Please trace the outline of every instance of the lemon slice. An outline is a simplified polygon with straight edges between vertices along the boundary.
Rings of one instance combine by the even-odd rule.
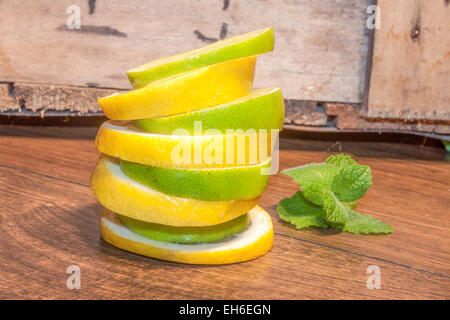
[[[261,195],[267,186],[269,180],[269,176],[261,172],[270,170],[271,162],[272,161],[268,160],[260,164],[228,168],[198,169],[187,169],[165,168],[150,166],[124,161],[119,162],[121,169],[126,175],[135,180],[156,190],[166,194],[181,197],[202,200],[229,200],[252,199]]]
[[[257,205],[259,197],[248,200],[214,201],[206,201],[170,196],[157,191],[130,178],[122,172],[118,163],[115,159],[103,156],[99,161],[90,179],[91,188],[95,196],[102,205],[110,210],[131,218],[147,222],[176,226],[209,226],[219,224],[233,219],[240,216]]]
[[[197,126],[201,125],[201,132],[204,134],[217,134],[218,131],[224,135],[228,129],[264,129],[268,130],[275,129],[281,130],[283,125],[284,117],[284,101],[280,88],[266,88],[254,90],[248,95],[225,104],[209,108],[171,116],[155,118],[136,120],[133,123],[141,129],[153,133],[170,134],[178,129],[185,129],[189,134],[193,135]]]
[[[152,134],[140,130],[128,123],[123,123],[107,121],[100,128],[95,141],[96,147],[100,152],[116,158],[136,163],[166,168],[212,168],[233,167],[261,163],[269,159],[275,144],[271,142],[271,134],[262,134],[258,132],[254,134],[241,133],[225,135],[209,135],[193,136]],[[219,150],[222,150],[222,156],[220,156]]]
[[[251,260],[260,257],[266,253],[271,249],[273,242],[273,228],[271,219],[268,213],[258,206],[248,212],[250,223],[249,227],[245,231],[238,233],[231,237],[222,241],[212,243],[192,244],[181,244],[165,242],[150,239],[135,233],[122,224],[115,213],[105,210],[101,218],[100,228],[102,237],[105,241],[121,249],[142,255],[162,260],[190,264],[227,264]]]
[[[142,88],[101,98],[97,101],[107,117],[114,120],[132,120],[165,116],[211,107],[239,98],[250,93],[254,76],[256,57],[248,57],[240,59],[228,61],[156,81]]]
[[[274,42],[274,32],[272,28],[267,28],[216,42],[202,48],[193,50],[166,58],[162,58],[129,70],[127,73],[130,82],[134,88],[140,88],[152,82],[166,77],[196,69],[206,66],[226,61],[265,53],[273,50]]]

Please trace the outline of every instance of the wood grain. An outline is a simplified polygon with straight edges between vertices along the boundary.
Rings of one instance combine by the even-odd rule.
[[[450,167],[448,163],[409,158],[401,159],[393,159],[385,154],[381,156],[382,145],[378,145],[380,156],[374,156],[375,151],[370,149],[377,146],[371,143],[366,147],[371,155],[355,152],[355,148],[346,148],[344,143],[341,147],[344,152],[351,154],[357,161],[370,166],[373,174],[373,185],[366,194],[359,202],[356,211],[377,217],[394,226],[395,233],[389,237],[378,236],[360,237],[356,240],[354,236],[347,233],[337,233],[333,230],[321,230],[313,229],[302,233],[301,237],[311,241],[316,241],[322,244],[336,247],[381,259],[389,257],[390,261],[416,268],[431,270],[435,272],[450,275],[450,241],[446,238],[450,228],[450,175],[448,171]],[[267,206],[275,208],[278,202],[288,194],[293,194],[298,189],[298,185],[283,177],[279,179],[272,179],[269,187],[262,200]],[[314,156],[304,154],[304,150],[287,149],[281,151],[280,158],[285,160],[281,163],[281,169],[296,166],[314,161],[319,162],[324,161],[330,154],[323,152]],[[298,232],[282,223],[282,231],[294,236],[299,236]],[[291,142],[288,144],[298,147],[298,143]]]
[[[398,1],[378,0],[381,11],[382,28],[375,30],[375,38],[367,115],[371,118],[424,119],[433,120],[450,120],[450,92],[447,87],[450,77],[450,43],[447,36],[450,32],[450,8],[448,1],[438,0],[402,0]]]
[[[222,2],[205,0],[189,1],[141,1],[135,0],[124,2],[119,0],[98,2],[90,15],[87,1],[82,0],[49,2],[45,0],[30,1],[24,4],[11,0],[3,0],[0,5],[0,33],[2,37],[0,48],[0,81],[41,83],[59,85],[94,86],[108,88],[130,88],[124,71],[148,61],[203,46],[215,40],[270,26],[274,27],[276,34],[276,48],[274,52],[261,57],[256,76],[255,86],[278,86],[283,88],[285,96],[290,99],[325,101],[360,102],[367,45],[365,30],[366,10],[370,0],[277,1],[271,0],[252,2],[241,0],[231,1],[225,10]],[[70,5],[78,5],[81,11],[81,29],[69,30],[65,25],[70,15],[65,12]]]
[[[1,238],[4,250],[0,252],[2,268],[0,290],[0,298],[148,298],[152,299],[193,298],[289,299],[312,298],[385,298],[393,296],[399,298],[445,298],[450,283],[450,279],[353,254],[340,251],[297,240],[282,234],[276,234],[275,245],[270,254],[255,261],[227,266],[208,266],[204,267],[173,264],[145,258],[121,251],[104,243],[99,237],[98,230],[99,213],[102,209],[96,202],[87,187],[7,168],[0,168],[0,179],[2,186],[8,185],[8,189],[0,188],[0,197],[5,200],[3,205]],[[381,290],[367,290],[366,285],[366,267],[373,264],[378,265],[382,271],[383,286]],[[74,264],[80,266],[82,277],[81,289],[77,292],[65,288],[66,268]]]
[[[380,218],[393,225],[395,232],[392,236],[356,236],[331,230],[296,230],[278,219],[275,206],[282,198],[291,196],[298,188],[288,177],[277,175],[272,177],[270,184],[261,201],[261,205],[268,210],[274,220],[275,242],[273,250],[264,257],[250,262],[227,266],[213,266],[203,267],[174,264],[141,257],[111,247],[99,238],[98,224],[101,207],[90,192],[88,178],[98,156],[91,139],[95,133],[94,129],[9,127],[0,126],[0,198],[2,202],[0,213],[0,298],[232,298],[284,298],[288,299],[331,298],[429,298],[448,299],[450,290],[450,244],[447,236],[450,228],[449,211],[449,164],[442,161],[445,152],[436,148],[387,143],[281,140],[281,168],[296,166],[313,161],[322,161],[332,152],[341,150],[351,154],[359,161],[372,167],[374,185],[358,205],[357,210]],[[65,285],[67,267],[73,264],[80,265],[82,276],[82,290],[68,290]],[[366,268],[371,264],[379,265],[382,273],[382,290],[370,290],[366,288]]]

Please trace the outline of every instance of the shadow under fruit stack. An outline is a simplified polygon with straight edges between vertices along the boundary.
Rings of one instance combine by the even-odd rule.
[[[252,89],[257,55],[273,50],[274,40],[273,29],[268,28],[220,41],[199,49],[150,62],[126,72],[134,90],[99,99],[99,104],[109,120],[100,127],[95,144],[102,154],[91,178],[91,187],[96,197],[105,208],[101,220],[101,235],[105,241],[121,249],[158,259],[191,264],[224,264],[250,260],[265,254],[273,245],[273,232],[271,218],[257,203],[268,183],[273,145],[271,131],[283,129],[284,103],[280,88]]]

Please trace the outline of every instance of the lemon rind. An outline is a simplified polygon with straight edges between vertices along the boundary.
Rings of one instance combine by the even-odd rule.
[[[92,191],[99,202],[108,209],[119,214],[142,221],[175,226],[207,226],[222,223],[233,219],[245,213],[256,206],[260,197],[248,200],[210,201],[190,199],[167,195],[142,184],[126,176],[121,170],[117,160],[106,156],[102,156],[92,174],[90,181]]]
[[[101,234],[103,239],[110,244],[124,250],[149,257],[167,261],[189,264],[227,264],[241,262],[255,259],[267,253],[271,248],[273,244],[273,228],[271,219],[268,213],[258,206],[248,212],[250,220],[250,226],[244,231],[236,234],[225,240],[213,243],[193,244],[178,244],[153,240],[137,234],[133,232],[120,223],[116,214],[106,209],[101,218]]]
[[[98,99],[98,103],[107,117],[114,120],[136,120],[140,119],[165,116],[202,109],[225,103],[244,96],[251,92],[255,71],[256,57],[248,57],[240,59],[232,60],[194,70],[174,76],[162,79],[141,88],[108,96]]]

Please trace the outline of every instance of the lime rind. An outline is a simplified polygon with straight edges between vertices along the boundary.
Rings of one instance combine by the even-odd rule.
[[[119,220],[128,228],[137,234],[153,240],[175,243],[191,244],[200,243],[209,243],[219,241],[244,230],[248,227],[249,221],[248,215],[244,214],[232,220],[216,225],[201,227],[177,227],[152,223],[145,222],[124,216],[118,215]]]
[[[175,226],[193,226],[197,227],[215,225],[231,220],[247,212],[257,205],[259,198],[247,200],[221,201],[204,201],[171,196],[157,191],[130,178],[123,173],[117,160],[106,156],[102,156],[91,177],[90,182],[91,188],[95,196],[102,205],[113,212],[135,219],[153,223]]]
[[[234,59],[158,80],[144,87],[97,99],[102,110],[109,119],[116,120],[133,120],[166,116],[207,108],[225,103],[244,96],[251,92],[255,69],[256,57],[252,56],[239,59]]]
[[[213,201],[216,200],[235,200],[252,199],[261,195],[267,186],[270,175],[263,175],[261,169],[266,168],[270,168],[271,163],[270,159],[262,163],[255,165],[228,168],[206,169],[188,169],[166,168],[145,165],[121,160],[120,165],[121,171],[130,178],[142,184],[168,195],[192,199]]]
[[[131,85],[135,88],[140,88],[145,86],[152,82],[181,73],[186,72],[210,65],[230,60],[262,54],[273,50],[274,44],[274,30],[271,28],[266,28],[216,42],[207,46],[165,58],[158,59],[127,71],[127,75]]]
[[[167,134],[187,134],[192,135],[200,133],[204,135],[225,134],[227,130],[234,130],[241,129],[245,131],[249,129],[259,130],[264,129],[269,132],[273,129],[282,130],[284,118],[284,100],[280,88],[267,88],[254,90],[248,95],[225,104],[205,109],[164,117],[136,120],[132,122],[142,130],[152,133]]]

